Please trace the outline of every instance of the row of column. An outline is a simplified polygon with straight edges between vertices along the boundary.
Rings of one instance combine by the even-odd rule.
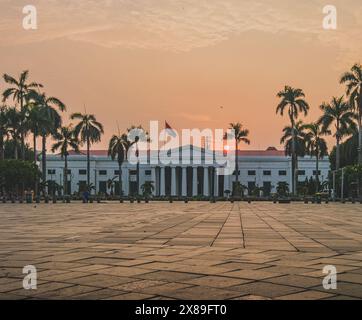
[[[160,167],[160,178],[158,182],[159,188],[159,196],[166,196],[166,167]],[[204,166],[203,183],[203,196],[210,196],[211,192],[210,187],[210,183],[209,168]],[[187,174],[187,167],[182,167],[181,182],[181,196],[187,196],[187,189],[188,185]],[[193,167],[192,178],[192,196],[198,196],[198,167]],[[171,196],[177,196],[177,186],[176,167],[171,167]],[[216,173],[214,179],[214,194],[218,196],[219,190],[219,177]],[[230,190],[229,181],[229,177],[224,175],[224,190]],[[157,182],[155,167],[152,170],[152,180]]]
[[[177,182],[177,167],[170,167],[171,171],[171,196],[188,196],[188,180],[187,167],[181,167],[181,187],[178,193]],[[166,167],[158,167],[159,171],[157,175],[155,166],[154,168],[150,168],[151,172],[150,181],[153,181],[155,188],[153,195],[166,196]],[[204,167],[202,195],[210,197],[212,189],[210,189],[211,183],[210,179],[212,174],[209,174],[209,167]],[[129,170],[126,168],[122,170],[122,182],[123,180],[122,188],[125,196],[130,194],[130,186],[129,184],[130,180]],[[192,167],[192,196],[198,196],[198,167]],[[219,195],[219,177],[216,173],[214,176],[214,194]],[[224,176],[224,190],[230,190],[231,186],[230,187],[231,176]],[[139,180],[139,187],[141,187],[146,180],[142,169],[141,169]],[[141,190],[138,191],[141,195]]]

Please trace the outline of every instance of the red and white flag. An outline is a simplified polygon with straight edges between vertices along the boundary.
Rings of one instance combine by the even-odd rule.
[[[177,135],[175,130],[171,127],[167,121],[165,121],[165,129],[167,133],[168,134],[173,137],[176,137]]]

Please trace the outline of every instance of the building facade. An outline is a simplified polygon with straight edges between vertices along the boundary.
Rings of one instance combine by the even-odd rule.
[[[223,174],[223,167],[216,163],[206,164],[204,160],[206,154],[212,151],[200,149],[201,161],[193,161],[189,164],[182,163],[175,165],[163,165],[151,157],[159,157],[159,152],[148,153],[143,156],[148,158],[144,160],[140,154],[140,164],[132,164],[126,161],[122,164],[122,188],[124,196],[142,194],[141,189],[142,185],[149,180],[154,186],[153,196],[177,196],[181,197],[202,196],[224,196],[231,192],[236,179],[235,171],[231,174]],[[277,182],[285,182],[292,186],[291,157],[285,155],[284,151],[270,148],[264,151],[238,151],[239,182],[249,190],[253,190],[257,187],[262,188],[265,197],[276,192]],[[118,162],[110,158],[104,150],[91,151],[90,162],[90,181],[93,187],[92,194],[119,194],[119,186],[118,179],[119,171]],[[68,157],[68,192],[72,194],[83,191],[87,185],[87,165],[85,151],[78,154],[71,153]],[[64,160],[58,155],[47,155],[47,180],[62,186],[64,179]],[[298,164],[299,168],[298,177],[299,182],[316,176],[316,163],[315,158],[309,157],[299,158]],[[330,168],[329,158],[320,160],[319,169],[319,178],[321,182],[327,181]],[[191,154],[196,147],[184,146]]]

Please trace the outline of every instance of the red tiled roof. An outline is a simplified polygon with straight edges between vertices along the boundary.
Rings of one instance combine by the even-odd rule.
[[[278,150],[274,149],[276,150],[239,150],[238,152],[239,156],[250,157],[256,156],[259,157],[265,156],[266,157],[284,157],[286,153],[282,150]],[[108,151],[106,150],[91,150],[90,153],[91,156],[108,156]],[[73,151],[69,151],[69,155],[86,155],[86,150],[81,150],[80,153],[77,153]]]
[[[241,156],[266,156],[279,157],[283,157],[285,156],[285,152],[282,150],[239,150],[238,154]]]

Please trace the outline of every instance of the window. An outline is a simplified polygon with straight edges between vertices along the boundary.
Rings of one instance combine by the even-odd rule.
[[[287,175],[287,171],[285,170],[280,170],[279,172],[279,176],[286,176]]]
[[[101,176],[107,175],[107,170],[99,170],[99,175],[103,175]]]
[[[315,176],[317,175],[317,171],[315,169],[313,172],[314,177]],[[321,171],[319,169],[318,171],[318,175],[321,175]]]
[[[107,182],[105,181],[100,181],[99,184],[99,192],[105,194],[107,193]]]
[[[145,170],[145,175],[147,176],[151,176],[152,172],[151,170]]]
[[[254,170],[249,170],[248,173],[249,176],[255,176],[256,175],[256,171]]]
[[[271,171],[269,170],[264,170],[263,173],[264,176],[271,176]]]
[[[119,174],[119,170],[115,170],[114,173],[114,175],[118,176]]]
[[[250,195],[254,190],[256,186],[256,183],[253,181],[249,182],[248,183],[248,191]]]
[[[130,170],[130,173],[128,174],[133,175],[137,175],[137,170]]]
[[[70,173],[71,175],[71,170],[69,168],[67,171],[68,176]]]
[[[304,176],[306,174],[305,170],[298,170],[298,175],[300,176]]]
[[[55,175],[56,174],[56,170],[54,169],[49,169],[48,172],[49,175]]]
[[[233,175],[236,175],[236,170],[234,170]],[[240,170],[238,170],[238,175],[240,175]]]
[[[83,192],[86,191],[87,187],[87,182],[85,181],[79,181],[78,185],[79,187],[79,192]]]
[[[87,170],[81,169],[79,171],[79,175],[86,175],[87,174]]]
[[[263,190],[264,196],[270,196],[272,187],[271,182],[263,182]]]

